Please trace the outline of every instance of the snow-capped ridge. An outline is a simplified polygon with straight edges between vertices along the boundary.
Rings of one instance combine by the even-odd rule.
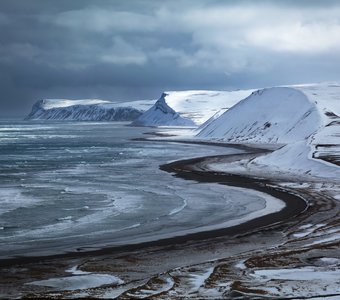
[[[233,106],[238,102],[251,94],[252,90],[223,91],[195,90],[190,90],[186,91],[167,91],[165,98],[166,103],[183,117],[192,120],[195,124],[200,125],[207,121],[211,117],[222,110],[226,110]]]
[[[129,106],[118,106],[120,105],[124,105],[123,103],[119,104],[103,100],[93,99],[78,100],[56,99],[44,99],[38,101],[34,104],[30,113],[25,119],[28,120],[55,120],[90,121],[132,121],[139,117],[143,112],[142,110]]]
[[[32,111],[26,119],[53,119],[58,120],[63,119],[72,120],[80,115],[85,116],[82,120],[101,120],[110,119],[107,114],[104,114],[102,110],[107,110],[119,107],[131,107],[144,112],[156,104],[157,111],[162,112],[167,114],[159,114],[159,119],[155,124],[154,114],[150,114],[151,120],[148,121],[144,119],[136,125],[141,126],[192,126],[201,125],[211,117],[222,110],[225,111],[242,99],[249,95],[254,90],[222,91],[196,90],[189,90],[187,91],[170,91],[164,92],[158,100],[141,100],[125,102],[114,102],[105,100],[93,99],[70,100],[68,99],[46,99],[38,101],[32,109]],[[79,105],[79,109],[83,112],[79,112],[75,118],[73,111],[75,105]],[[84,112],[87,108],[90,112]],[[96,116],[99,110],[99,116]],[[93,115],[92,119],[88,117]],[[97,106],[96,110],[93,106]]]
[[[177,112],[168,105],[165,99],[168,94],[163,92],[161,96],[152,107],[140,116],[134,121],[133,121],[131,125],[136,126],[195,126],[195,124],[192,120],[185,118],[181,117]]]
[[[36,102],[39,104],[41,109],[42,108],[46,110],[54,108],[59,108],[72,106],[77,105],[89,105],[102,104],[111,103],[110,101],[97,99],[69,99],[44,99]]]

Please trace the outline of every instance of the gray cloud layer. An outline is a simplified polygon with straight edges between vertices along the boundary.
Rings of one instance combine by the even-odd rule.
[[[41,98],[88,98],[93,97],[116,100],[151,98],[156,98],[164,89],[223,89],[265,86],[340,79],[340,1],[214,1],[210,0],[180,1],[162,1],[132,0],[128,1],[100,0],[28,0],[0,0],[0,60],[1,116],[22,115],[28,111],[33,102]]]

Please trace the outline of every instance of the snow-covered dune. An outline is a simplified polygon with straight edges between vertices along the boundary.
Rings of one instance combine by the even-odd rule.
[[[89,121],[132,121],[139,117],[144,111],[140,108],[144,105],[147,109],[151,105],[150,101],[140,101],[124,103],[113,103],[113,102],[95,99],[74,100],[60,99],[45,99],[37,102],[33,105],[32,110],[26,119],[31,120],[43,119],[54,120],[66,120]]]

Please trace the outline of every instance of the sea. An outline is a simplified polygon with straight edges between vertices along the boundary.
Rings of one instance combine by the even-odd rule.
[[[262,196],[246,189],[231,187],[214,183],[204,183],[178,178],[172,174],[159,169],[159,165],[182,159],[205,156],[240,153],[239,149],[196,144],[187,144],[176,142],[140,140],[156,129],[130,126],[126,123],[106,122],[68,122],[7,120],[0,122],[0,260],[21,256],[41,256],[94,250],[108,247],[135,244],[199,232],[206,229],[223,227],[226,221],[239,219],[265,207],[267,202]]]

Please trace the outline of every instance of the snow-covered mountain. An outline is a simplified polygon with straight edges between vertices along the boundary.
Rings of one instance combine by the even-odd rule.
[[[32,110],[26,119],[31,120],[41,119],[56,120],[66,120],[89,121],[132,121],[139,117],[143,112],[142,108],[148,108],[153,104],[149,101],[140,101],[120,103],[116,103],[108,101],[95,99],[74,100],[60,99],[46,99],[38,101],[33,105]]]
[[[164,92],[161,96],[151,108],[132,122],[132,125],[137,126],[195,126],[195,124],[192,120],[182,117],[173,109],[166,103],[165,98],[168,95]]]
[[[117,121],[133,121],[141,115],[140,119],[133,124],[140,126],[193,126],[202,124],[214,115],[226,110],[248,95],[254,90],[223,91],[189,90],[191,91],[172,91],[163,93],[161,97],[157,100],[145,100],[125,102],[114,102],[96,99],[71,100],[65,99],[47,99],[36,102],[26,119],[74,120]],[[141,113],[153,107],[145,116],[142,116]]]
[[[153,108],[138,119],[134,124],[142,126],[187,126],[200,125],[216,114],[218,114],[221,110],[224,111],[231,107],[239,101],[249,95],[254,90],[224,91],[191,90],[192,91],[171,91],[163,93]],[[162,107],[166,105],[169,112],[168,114],[160,113],[163,111],[157,108],[158,106]],[[182,118],[193,122],[184,121],[184,122],[176,116],[180,116]]]

